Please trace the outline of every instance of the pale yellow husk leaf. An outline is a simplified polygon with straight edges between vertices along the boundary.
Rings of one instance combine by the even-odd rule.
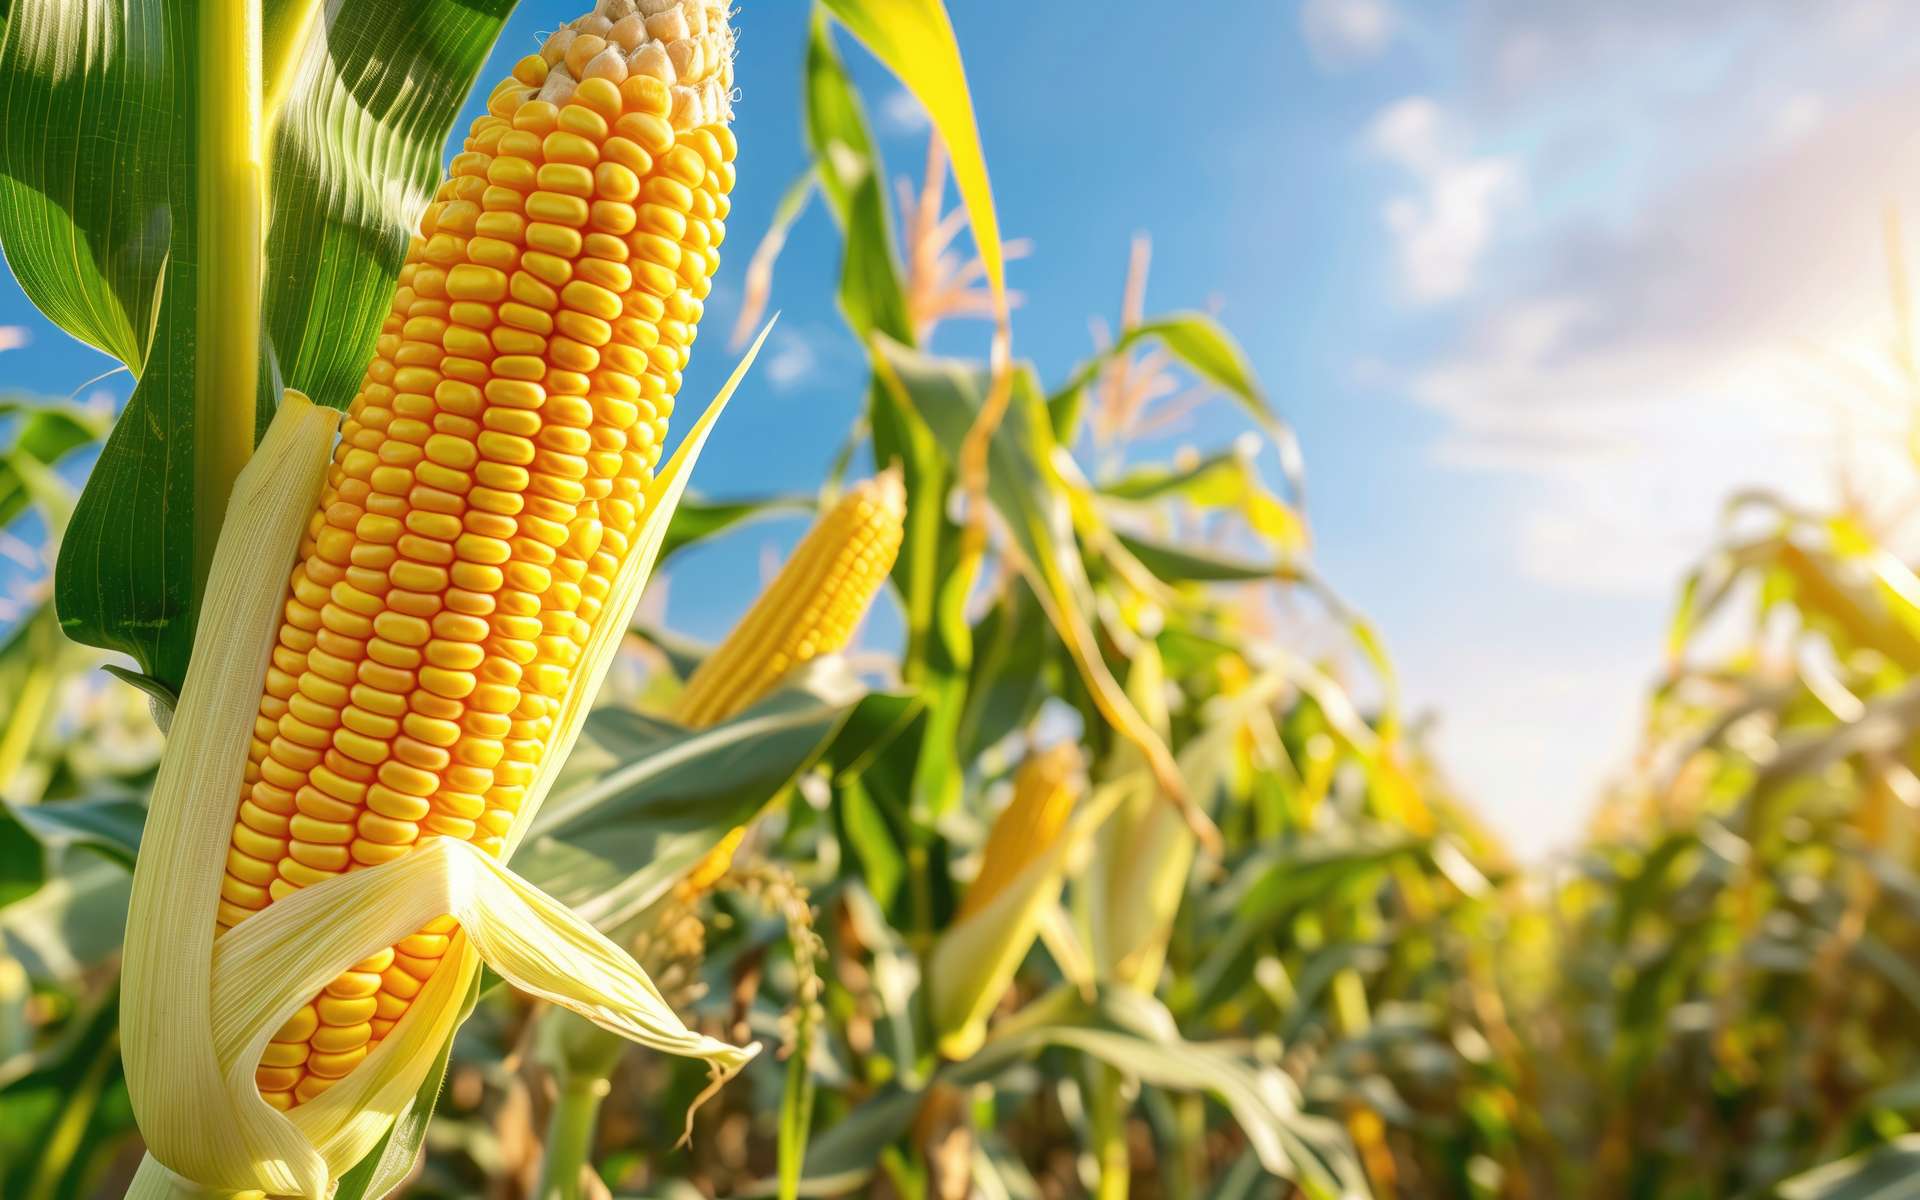
[[[1198,842],[1185,818],[1157,794],[1144,772],[1132,776],[1137,785],[1128,789],[1112,819],[1096,835],[1082,884],[1076,888],[1076,905],[1098,979],[1151,993],[1157,984],[1173,923],[1185,893]],[[1272,704],[1290,679],[1284,670],[1271,670],[1256,679],[1240,693],[1221,702],[1204,733],[1187,744],[1176,760],[1193,803],[1207,805],[1232,759],[1234,739],[1256,710]]]
[[[722,1075],[736,1070],[756,1053],[688,1031],[632,959],[579,917],[468,844],[433,838],[393,863],[336,877],[279,901],[214,942],[218,895],[251,729],[296,546],[318,495],[338,416],[291,390],[234,490],[210,577],[193,655],[156,782],[135,874],[123,968],[122,1038],[129,1092],[150,1154],[169,1171],[141,1171],[174,1193],[260,1190],[278,1196],[325,1197],[336,1177],[366,1154],[418,1089],[452,1026],[480,962],[485,961],[516,985],[653,1048],[706,1059]],[[445,913],[460,920],[463,935],[394,1030],[362,1064],[320,1098],[283,1114],[261,1100],[252,1075],[263,1048],[281,1023],[345,968]],[[648,490],[647,517],[606,603],[609,615],[632,611],[705,439],[766,337],[765,331]],[[624,619],[598,621],[508,849],[523,833],[576,738],[624,633]]]

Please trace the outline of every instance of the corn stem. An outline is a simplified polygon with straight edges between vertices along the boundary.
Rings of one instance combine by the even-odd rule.
[[[198,38],[199,53],[197,195],[199,266],[197,288],[194,448],[194,589],[196,601],[204,589],[233,483],[252,452],[260,358],[263,265],[264,173],[261,130],[262,66],[260,0],[206,0],[200,7]]]
[[[1127,1200],[1130,1190],[1131,1166],[1126,1127],[1127,1109],[1119,1073],[1104,1062],[1094,1062],[1090,1104],[1090,1131],[1098,1173],[1096,1200]]]
[[[581,1200],[586,1193],[580,1182],[583,1171],[589,1169],[599,1110],[610,1085],[605,1077],[562,1078],[548,1127],[538,1195],[543,1200]]]

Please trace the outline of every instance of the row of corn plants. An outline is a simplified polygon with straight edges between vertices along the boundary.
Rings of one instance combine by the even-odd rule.
[[[1724,539],[1688,578],[1672,627],[1668,670],[1651,697],[1645,746],[1636,767],[1609,796],[1580,851],[1543,882],[1530,952],[1516,956],[1517,1021],[1534,1054],[1565,1069],[1540,1075],[1540,1119],[1573,1154],[1537,1168],[1535,1186],[1562,1195],[1765,1196],[1818,1200],[1899,1194],[1920,1171],[1919,1094],[1920,1048],[1910,1033],[1920,994],[1920,868],[1914,833],[1920,585],[1902,545],[1901,511],[1883,500],[1814,512],[1759,491],[1730,502]]]
[[[23,289],[54,322],[121,361],[137,382],[117,424],[68,404],[14,405],[0,524],[53,567],[0,652],[0,1075],[0,1191],[9,1196],[804,1194],[1382,1197],[1522,1194],[1545,1133],[1494,953],[1517,919],[1501,850],[1451,797],[1404,720],[1379,638],[1314,575],[1292,440],[1230,335],[1205,314],[1146,315],[1141,254],[1115,336],[1051,386],[1015,354],[1003,246],[952,32],[936,0],[822,0],[801,74],[810,162],[754,256],[744,334],[796,215],[817,201],[841,238],[840,310],[870,361],[865,405],[816,495],[716,502],[687,494],[690,472],[753,354],[697,420],[672,415],[716,271],[737,170],[730,108],[793,82],[733,78],[732,39],[754,16],[694,0],[606,0],[528,50],[443,170],[439,152],[511,2],[17,0],[0,35],[0,88],[23,119],[0,133],[0,242]],[[632,617],[650,571],[765,514],[802,509],[818,520],[729,636],[710,649]],[[932,117],[929,177],[902,214],[843,55],[855,43],[895,72]],[[1152,452],[1199,402],[1249,436],[1163,458]],[[848,652],[872,605],[897,609],[903,634],[891,652]],[[985,315],[977,359],[927,349],[943,321]],[[968,264],[945,212],[948,170],[973,242]]]

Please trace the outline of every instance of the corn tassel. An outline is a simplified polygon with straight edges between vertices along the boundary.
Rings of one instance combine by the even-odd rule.
[[[633,1039],[735,1071],[751,1054],[687,1031],[631,960],[593,929],[500,866],[550,785],[610,662],[692,463],[744,364],[657,479],[661,440],[715,265],[732,173],[730,34],[723,10],[687,0],[606,0],[496,89],[409,251],[390,318],[329,466],[322,466],[334,419],[291,392],[233,497],[193,660],[154,798],[130,916],[123,1030],[133,1104],[154,1158],[136,1192],[254,1191],[317,1197],[373,1144],[417,1088],[483,958],[511,981]],[[289,588],[260,565],[296,559]],[[266,680],[258,705],[237,700]]]

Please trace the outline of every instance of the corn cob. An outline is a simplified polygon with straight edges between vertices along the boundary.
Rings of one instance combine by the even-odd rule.
[[[730,634],[695,671],[675,703],[673,718],[688,728],[704,728],[725,721],[763,699],[795,668],[845,648],[892,568],[903,538],[905,495],[900,472],[891,469],[852,488],[808,532],[785,565]],[[699,895],[724,876],[744,835],[744,827],[733,830],[682,880],[682,894]]]
[[[258,712],[216,920],[225,930],[296,889],[404,855],[426,836],[458,837],[497,855],[506,843],[552,733],[554,714],[596,621],[626,619],[602,609],[609,585],[631,543],[717,260],[734,172],[730,112],[732,34],[722,6],[679,0],[608,0],[552,38],[495,89],[411,243],[373,361],[348,412],[319,503],[302,543]],[[446,917],[351,969],[286,1023],[264,1053],[255,1078],[264,1099],[282,1110],[311,1099],[351,1071],[395,1025],[438,965],[457,927]]]
[[[1013,795],[992,824],[983,852],[980,869],[967,891],[956,919],[964,919],[984,909],[1032,863],[1050,851],[1061,835],[1076,803],[1075,779],[1081,761],[1076,744],[1066,743],[1028,757],[1016,772]]]
[[[690,677],[674,706],[674,718],[687,728],[704,728],[729,719],[765,697],[796,667],[845,647],[890,571],[901,544],[906,503],[900,473],[890,470],[849,490],[809,531],[785,565],[730,634]]]

